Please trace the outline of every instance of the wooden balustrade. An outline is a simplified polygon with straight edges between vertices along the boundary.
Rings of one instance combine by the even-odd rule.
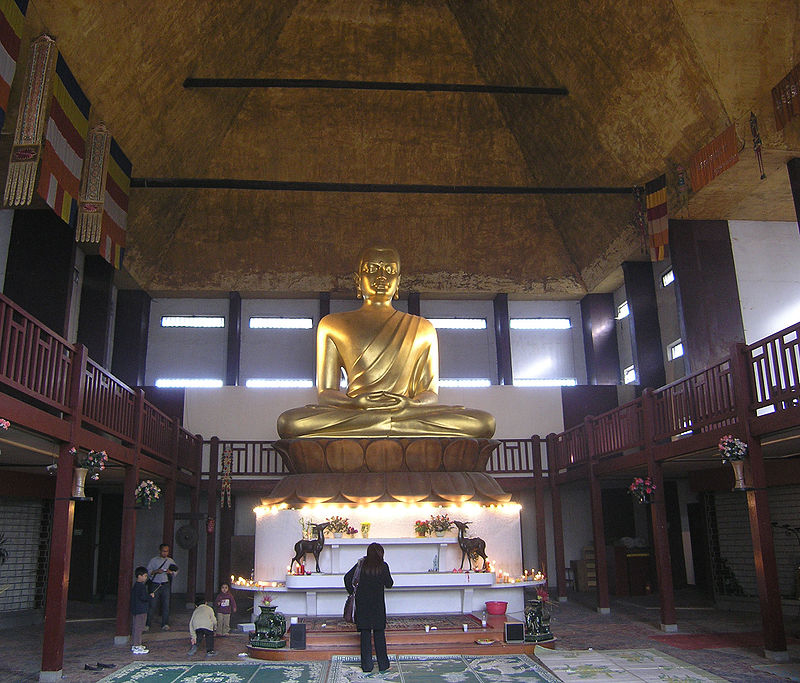
[[[136,420],[135,422],[136,400],[135,392],[90,359],[86,365],[84,376],[83,420],[103,430],[127,443],[132,443],[135,436]]]
[[[775,412],[800,407],[800,322],[776,334],[761,340],[747,347],[746,352],[751,375],[751,387],[752,401],[750,409],[765,412],[771,411]]]

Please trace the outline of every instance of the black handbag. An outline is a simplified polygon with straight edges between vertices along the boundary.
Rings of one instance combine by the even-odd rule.
[[[347,596],[344,606],[343,613],[343,619],[349,623],[355,623],[355,595],[360,578],[361,565],[361,561],[360,559],[356,566],[353,579],[353,592]]]

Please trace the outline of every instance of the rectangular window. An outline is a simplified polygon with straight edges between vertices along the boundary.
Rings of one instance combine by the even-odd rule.
[[[571,328],[571,322],[569,318],[510,318],[510,328],[516,330],[562,330]]]
[[[249,328],[254,329],[311,329],[314,321],[310,318],[300,317],[276,317],[254,316],[249,319]]]
[[[621,303],[618,307],[617,320],[621,320],[627,317],[630,313],[628,304],[627,300]]]
[[[576,378],[537,379],[515,378],[514,383],[515,386],[526,387],[571,386],[576,386],[577,382]]]
[[[225,320],[223,316],[210,316],[195,315],[191,316],[161,316],[161,327],[186,328],[223,328],[225,325]]]
[[[491,381],[486,378],[448,378],[444,379],[440,379],[438,383],[440,387],[487,387],[491,386]]]
[[[155,386],[161,388],[182,388],[189,387],[194,388],[198,387],[203,388],[218,388],[223,386],[223,380],[210,378],[160,378],[155,381]]]
[[[624,369],[623,374],[623,380],[625,384],[632,384],[636,382],[636,374],[634,365],[630,365]]]
[[[487,328],[487,322],[485,318],[428,318],[429,322],[437,329],[464,330],[478,330]]]
[[[673,283],[675,278],[673,269],[671,268],[665,271],[661,277],[661,282],[663,287],[667,287],[669,284]]]
[[[246,381],[246,386],[252,388],[310,388],[314,386],[313,380],[307,379],[278,379],[256,378],[251,378]]]
[[[679,339],[668,346],[667,352],[668,360],[672,361],[684,355],[684,348],[683,350],[682,340]]]

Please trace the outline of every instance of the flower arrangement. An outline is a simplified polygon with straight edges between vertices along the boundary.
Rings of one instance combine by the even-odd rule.
[[[543,602],[549,602],[549,595],[548,586],[545,584],[536,587],[536,591],[538,599]]]
[[[345,532],[346,535],[353,537],[357,533],[357,529],[349,525]]]
[[[154,501],[160,497],[161,491],[160,487],[151,480],[144,480],[139,483],[134,492],[135,498],[138,503],[149,509]]]
[[[362,522],[360,526],[361,532],[363,538],[368,538],[371,525],[371,523],[367,522]]]
[[[310,518],[299,517],[299,523],[301,528],[301,532],[302,538],[308,540],[312,538],[313,534],[313,529],[314,523],[312,519]]]
[[[628,488],[628,492],[641,502],[647,501],[652,493],[657,489],[649,477],[642,478],[640,477],[635,477]]]
[[[328,530],[334,533],[345,533],[350,526],[348,518],[346,518],[336,515],[325,519],[328,523]]]
[[[9,429],[11,425],[10,421],[6,420],[7,419],[0,418],[0,429],[4,430],[8,430]]]
[[[428,520],[416,520],[414,524],[414,528],[415,532],[418,536],[426,536],[431,533],[431,529],[430,524]]]
[[[740,461],[745,458],[748,449],[746,444],[742,441],[730,435],[726,435],[721,438],[718,445],[720,454],[723,462],[727,463],[735,461]]]
[[[431,515],[431,516],[427,523],[432,531],[435,532],[442,533],[448,531],[453,525],[451,520],[446,512],[435,515]]]
[[[271,595],[267,594],[263,594],[265,595],[261,598],[260,605],[262,607],[270,607],[273,599]]]
[[[77,465],[88,470],[88,476],[93,480],[98,480],[100,472],[104,470],[108,461],[108,457],[105,451],[99,451],[90,450],[87,454],[80,456],[77,455],[77,450],[73,447],[70,452],[76,459]]]

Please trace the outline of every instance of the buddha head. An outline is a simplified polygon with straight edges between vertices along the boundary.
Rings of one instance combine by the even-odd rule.
[[[354,274],[356,283],[358,298],[362,298],[375,301],[387,301],[398,298],[400,275],[400,258],[398,252],[393,247],[383,246],[373,246],[365,248],[361,253],[359,260],[358,271]]]

